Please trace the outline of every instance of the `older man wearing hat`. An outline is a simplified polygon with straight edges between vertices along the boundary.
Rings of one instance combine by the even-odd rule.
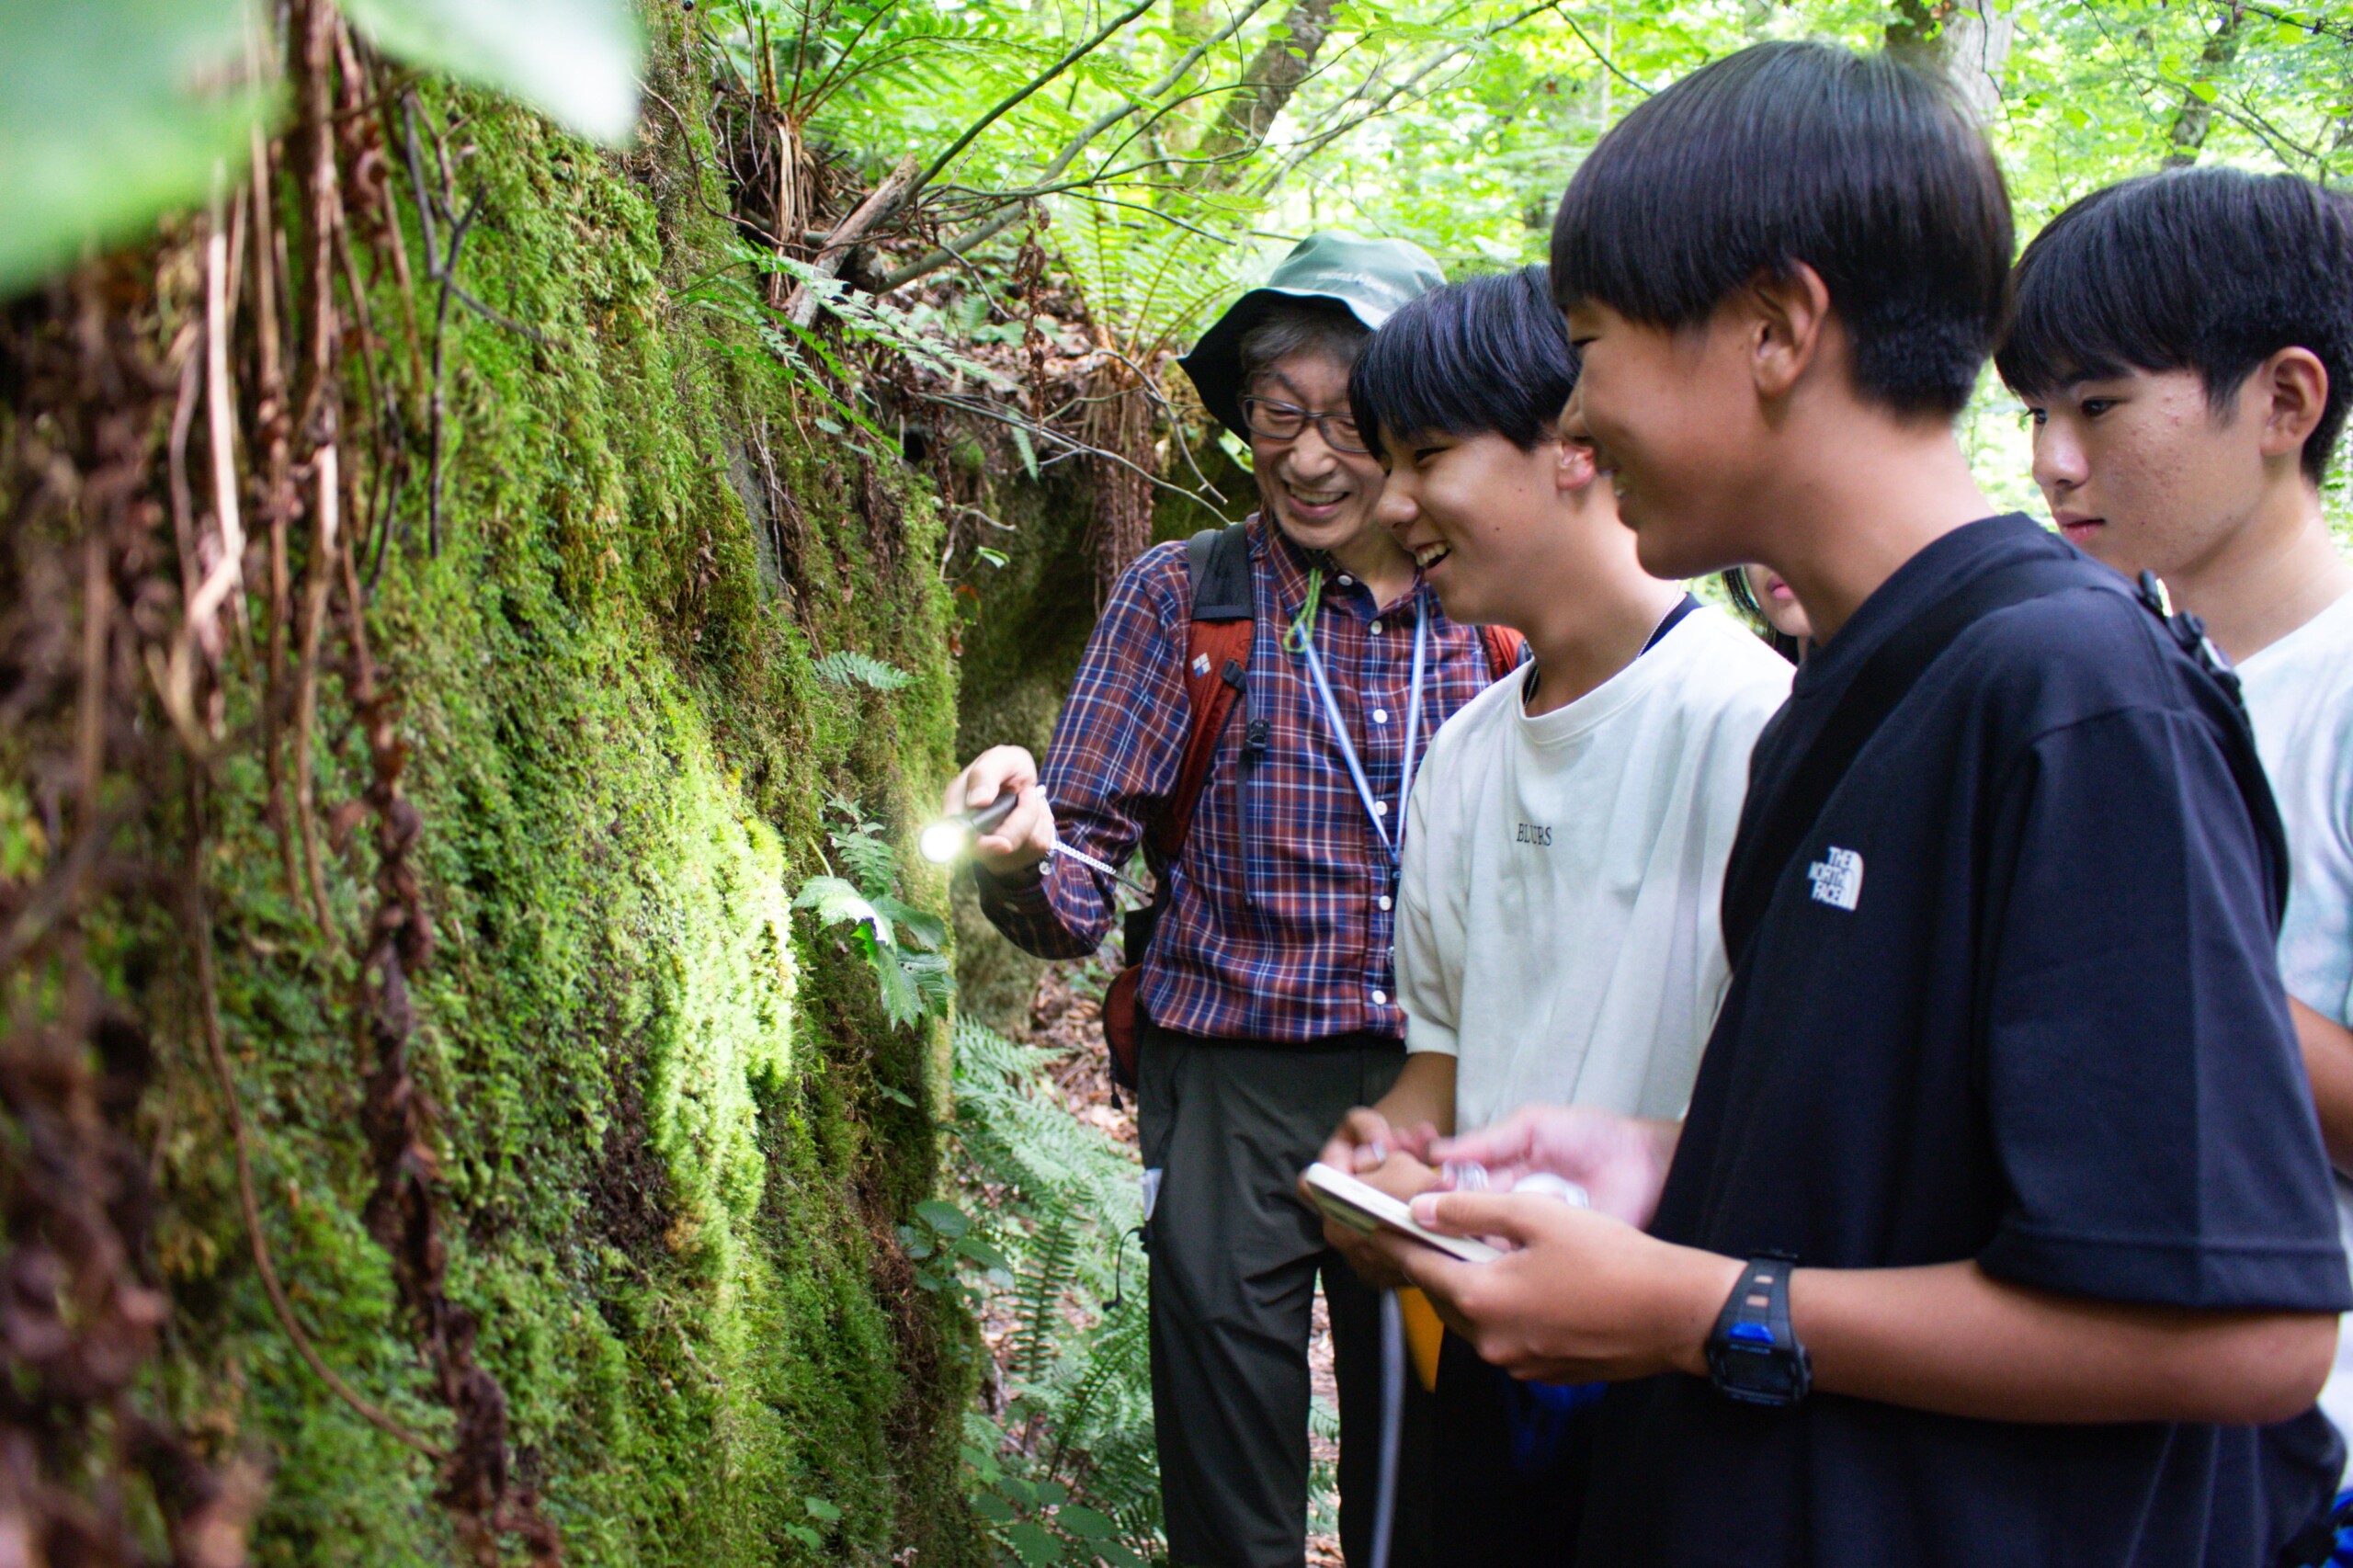
[[[1293,1184],[1341,1114],[1379,1098],[1402,1068],[1404,1023],[1391,974],[1396,858],[1413,765],[1434,729],[1490,681],[1497,657],[1474,630],[1452,624],[1373,515],[1385,474],[1349,417],[1347,374],[1372,329],[1443,278],[1427,255],[1411,244],[1327,233],[1310,237],[1216,323],[1183,363],[1210,411],[1250,447],[1261,510],[1240,528],[1150,550],[1123,574],[1099,619],[1041,768],[1019,747],[986,751],[947,790],[949,811],[987,805],[1009,789],[1018,804],[974,849],[983,909],[1007,937],[1040,957],[1081,957],[1096,950],[1117,910],[1099,875],[1049,849],[1058,841],[1120,866],[1148,838],[1163,891],[1148,937],[1131,928],[1128,962],[1139,965],[1136,1074],[1147,1189],[1155,1424],[1170,1555],[1183,1568],[1289,1568],[1302,1562],[1309,1470],[1307,1351],[1313,1291],[1321,1277],[1334,1327],[1341,1410],[1341,1535],[1351,1564],[1370,1563],[1381,1383],[1378,1300],[1324,1243],[1319,1221],[1293,1198]],[[1392,1563],[1434,1562],[1422,1494],[1427,1418],[1418,1387],[1410,1393]],[[1220,671],[1193,640],[1211,614],[1240,622]],[[1239,710],[1191,751],[1197,711]],[[1166,833],[1172,808],[1189,808],[1189,826]],[[1205,571],[1226,586],[1198,595]]]

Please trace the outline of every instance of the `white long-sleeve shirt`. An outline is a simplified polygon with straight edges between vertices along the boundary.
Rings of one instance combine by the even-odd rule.
[[[1729,975],[1719,923],[1720,894],[1758,732],[1789,693],[1790,666],[1722,612],[1701,607],[1608,681],[1566,706],[1535,717],[1524,711],[1525,676],[1497,682],[1448,722],[1434,738],[1413,790],[1398,911],[1396,970],[1410,1051],[1457,1056],[1457,1131],[1477,1130],[1527,1103],[1576,1103],[1634,1116],[1680,1116]]]

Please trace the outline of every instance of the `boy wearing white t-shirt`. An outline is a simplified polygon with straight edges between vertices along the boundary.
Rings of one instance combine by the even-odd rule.
[[[1350,377],[1351,403],[1390,474],[1377,514],[1412,554],[1450,618],[1519,630],[1533,660],[1465,706],[1436,735],[1412,790],[1398,902],[1396,977],[1407,1022],[1407,1064],[1389,1095],[1345,1120],[1322,1158],[1403,1198],[1437,1179],[1423,1159],[1430,1137],[1482,1128],[1526,1103],[1574,1103],[1653,1119],[1681,1114],[1728,975],[1717,910],[1757,733],[1789,692],[1790,665],[1733,619],[1643,572],[1590,449],[1561,437],[1557,418],[1575,388],[1577,359],[1540,267],[1435,290],[1402,310],[1378,332]],[[1489,1565],[1563,1562],[1575,1530],[1580,1392],[1518,1386],[1449,1339],[1439,1376],[1439,1535],[1458,1560]],[[1326,1234],[1378,1283],[1394,1284],[1343,1228]]]
[[[2340,1230],[2353,1238],[2353,570],[2327,528],[2320,487],[2353,396],[2353,200],[2297,177],[2210,167],[2171,171],[2114,186],[2079,200],[2044,229],[2018,264],[2018,319],[1996,359],[2005,381],[2028,403],[2035,423],[2035,472],[2059,528],[2074,544],[2130,575],[2151,571],[2234,663],[2288,840],[2292,872],[2279,954],[2326,1147],[2336,1168]],[[2353,1430],[2353,1332],[2340,1332],[2337,1364],[2320,1403],[2338,1428]]]

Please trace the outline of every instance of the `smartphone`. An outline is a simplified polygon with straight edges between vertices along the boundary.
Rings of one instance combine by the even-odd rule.
[[[1323,1212],[1336,1222],[1368,1234],[1386,1226],[1463,1262],[1483,1263],[1503,1256],[1497,1249],[1474,1238],[1451,1236],[1429,1231],[1415,1221],[1406,1204],[1348,1174],[1317,1161],[1307,1168],[1303,1178]]]

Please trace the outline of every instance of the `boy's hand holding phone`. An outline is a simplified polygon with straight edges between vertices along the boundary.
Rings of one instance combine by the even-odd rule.
[[[1411,1204],[1415,1221],[1439,1233],[1486,1238],[1507,1248],[1502,1256],[1479,1264],[1460,1263],[1418,1242],[1384,1231],[1360,1239],[1363,1246],[1403,1280],[1424,1290],[1442,1317],[1486,1360],[1522,1379],[1553,1382],[1616,1381],[1675,1369],[1705,1377],[1705,1345],[1720,1309],[1742,1273],[1740,1261],[1655,1240],[1620,1217],[1568,1205],[1551,1196],[1463,1192],[1423,1195]]]

